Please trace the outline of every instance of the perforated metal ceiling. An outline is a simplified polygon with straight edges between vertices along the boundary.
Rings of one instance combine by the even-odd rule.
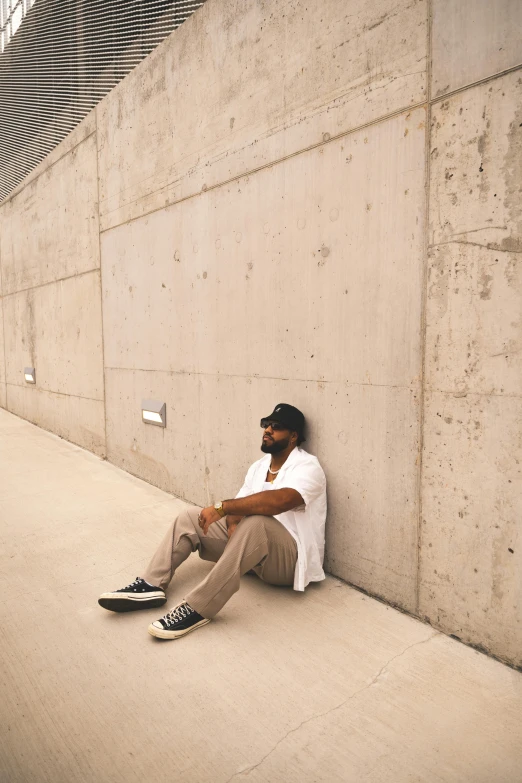
[[[3,50],[0,54],[0,201],[4,199],[24,178],[80,121],[100,100],[165,38],[203,4],[206,0],[0,0],[0,30]]]

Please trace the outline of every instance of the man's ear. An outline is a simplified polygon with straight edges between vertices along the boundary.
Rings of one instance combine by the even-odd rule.
[[[292,432],[291,435],[291,441],[292,443],[296,443],[298,439],[298,433],[296,432]]]

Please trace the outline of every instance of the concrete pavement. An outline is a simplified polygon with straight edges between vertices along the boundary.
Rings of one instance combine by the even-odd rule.
[[[254,577],[244,577],[242,587],[214,622],[178,642],[160,642],[147,635],[146,627],[162,610],[122,615],[107,613],[96,605],[99,592],[124,586],[138,575],[182,502],[91,454],[0,409],[0,495],[1,619],[0,780],[4,783],[131,783],[148,780],[190,783],[337,783],[522,783],[522,674],[331,578],[302,594],[265,585]],[[170,606],[212,567],[194,555],[182,566],[168,593]]]

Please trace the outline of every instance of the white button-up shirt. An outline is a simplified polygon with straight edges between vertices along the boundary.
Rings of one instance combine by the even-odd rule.
[[[310,581],[322,581],[325,577],[323,567],[327,502],[326,497],[326,478],[317,458],[297,446],[290,454],[271,485],[271,489],[291,488],[299,492],[305,504],[275,516],[296,540],[298,555],[293,586],[295,590],[303,591]],[[245,497],[265,490],[266,478],[272,455],[266,454],[249,468],[243,486],[235,498]]]

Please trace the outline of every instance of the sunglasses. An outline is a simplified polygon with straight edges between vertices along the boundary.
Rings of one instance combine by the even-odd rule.
[[[282,431],[288,429],[285,425],[279,422],[274,421],[266,419],[262,419],[260,423],[261,428],[264,429],[271,427],[274,432]]]

